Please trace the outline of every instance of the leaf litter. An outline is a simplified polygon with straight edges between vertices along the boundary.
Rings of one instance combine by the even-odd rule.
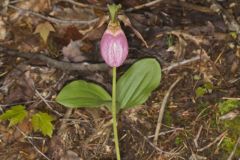
[[[234,146],[238,143],[239,131],[239,99],[240,94],[239,41],[239,3],[234,0],[230,2],[226,1],[157,1],[150,2],[137,0],[129,1],[124,0],[120,2],[125,10],[125,17],[128,27],[123,28],[129,41],[130,53],[128,58],[132,61],[145,57],[156,57],[161,63],[161,68],[175,67],[164,71],[160,87],[156,90],[148,101],[139,108],[124,112],[119,119],[119,133],[122,158],[127,160],[168,159],[219,159],[238,158],[240,154],[239,147],[234,152]],[[0,109],[6,113],[14,105],[24,105],[29,114],[44,112],[54,115],[52,139],[37,132],[33,132],[29,121],[23,120],[21,124],[9,128],[6,121],[0,123],[0,159],[48,159],[113,159],[115,155],[111,131],[110,116],[104,107],[100,111],[84,109],[68,111],[55,102],[56,95],[63,86],[71,80],[83,78],[100,83],[108,89],[110,85],[108,72],[103,71],[89,72],[63,71],[36,59],[27,59],[6,54],[8,50],[0,54]],[[39,1],[32,0],[28,1],[10,1],[6,4],[11,6],[5,7],[0,18],[0,46],[34,54],[46,55],[59,61],[67,61],[71,63],[78,63],[97,64],[102,63],[99,53],[98,44],[105,27],[103,23],[106,19],[106,2],[93,0],[83,1]],[[167,102],[157,145],[153,145],[153,136],[155,131],[160,107],[166,92],[179,75],[184,77],[173,90]],[[128,67],[130,62],[119,69],[121,75]],[[135,35],[130,28],[136,29],[141,35]],[[211,92],[206,86],[207,82],[212,84]],[[44,101],[36,95],[35,90],[43,97]],[[98,17],[103,19],[98,22],[93,20]],[[52,109],[60,113],[62,117],[55,113]],[[45,40],[45,44],[41,43],[41,38]],[[52,108],[48,107],[45,102],[49,103]],[[41,33],[41,37],[33,32]],[[145,41],[149,47],[144,47]],[[204,92],[199,93],[200,87]],[[44,133],[50,135],[49,130]],[[201,58],[194,59],[195,55]],[[30,11],[25,13],[22,9]],[[39,14],[46,17],[42,19]],[[83,8],[81,4],[86,4]]]

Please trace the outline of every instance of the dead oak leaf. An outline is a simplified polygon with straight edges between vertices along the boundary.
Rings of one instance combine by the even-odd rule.
[[[46,22],[38,24],[34,32],[34,34],[35,34],[39,33],[45,44],[46,42],[47,44],[47,41],[49,34],[51,31],[54,32],[55,32],[55,30],[52,25],[52,24],[48,22]]]

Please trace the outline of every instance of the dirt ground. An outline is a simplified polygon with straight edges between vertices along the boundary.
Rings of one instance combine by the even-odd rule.
[[[240,0],[157,0],[153,1],[141,0],[121,0],[114,3],[122,3],[121,15],[126,15],[131,22],[131,27],[121,24],[129,43],[129,54],[126,62],[119,69],[118,76],[122,75],[133,62],[145,57],[155,57],[161,65],[162,71],[162,79],[160,85],[143,105],[121,112],[118,118],[118,128],[120,143],[120,149],[122,160],[176,160],[180,159],[195,160],[236,160],[240,158],[240,37]],[[111,115],[105,107],[98,109],[68,109],[54,101],[62,87],[73,80],[82,79],[100,84],[110,91],[111,87],[111,77],[110,68],[105,65],[99,53],[99,42],[107,24],[106,17],[108,13],[106,5],[114,1],[80,0],[23,0],[19,1],[9,0],[1,0],[0,7],[0,114],[4,113],[13,106],[21,104],[25,106],[29,116],[39,112],[45,112],[55,118],[52,122],[54,128],[52,137],[45,136],[39,132],[34,132],[29,119],[25,118],[21,123],[8,128],[9,121],[0,121],[0,160],[108,160],[115,159],[115,153],[111,120]],[[153,140],[158,121],[159,111],[164,108],[164,113],[157,144]],[[139,31],[148,45],[148,49],[144,44],[134,33],[132,27]],[[167,103],[163,103],[163,100],[168,93]],[[175,83],[173,90],[168,89]]]

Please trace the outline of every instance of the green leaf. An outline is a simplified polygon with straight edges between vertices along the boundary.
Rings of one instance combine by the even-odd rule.
[[[53,130],[53,126],[51,122],[55,119],[54,118],[48,114],[46,113],[41,112],[34,114],[32,117],[32,125],[35,132],[38,131],[40,131],[44,136],[48,135],[50,137],[52,136]]]
[[[237,39],[238,35],[237,36],[237,32],[230,32],[229,34],[231,35],[233,39]]]
[[[226,100],[224,101],[218,105],[219,109],[221,115],[223,115],[235,109],[240,107],[240,101],[236,100]]]
[[[6,112],[1,115],[0,116],[0,121],[3,120],[8,120],[10,121],[9,126],[10,127],[19,123],[22,122],[27,115],[27,111],[26,111],[24,106],[20,105],[15,106],[11,107],[12,108],[6,111]]]
[[[198,75],[194,75],[193,79],[196,80],[200,80],[202,78]]]
[[[221,144],[221,148],[222,148],[226,151],[230,153],[233,149],[236,142],[231,138],[229,137],[225,137],[222,142]]]
[[[208,82],[207,81],[204,85],[205,88],[209,90],[212,90],[214,87],[212,83]]]
[[[152,58],[146,58],[141,60],[140,60],[133,64],[122,77],[118,80],[117,85],[117,100],[119,109],[124,109],[136,106],[141,104],[145,102],[148,98],[153,90],[157,88],[159,86],[161,78],[161,68],[157,60],[156,60]]]
[[[195,91],[196,96],[199,97],[200,97],[206,94],[207,93],[207,89],[203,87],[198,87]]]
[[[55,32],[55,30],[52,25],[52,24],[48,22],[46,22],[38,24],[35,30],[34,34],[35,34],[39,33],[45,44],[46,42],[47,44],[48,37],[50,32]]]
[[[73,108],[84,107],[97,107],[101,105],[108,104],[110,101],[111,103],[111,97],[108,93],[108,92],[98,85],[81,80],[76,80],[78,81],[74,81],[67,85],[61,90],[56,99],[57,102],[67,107]]]

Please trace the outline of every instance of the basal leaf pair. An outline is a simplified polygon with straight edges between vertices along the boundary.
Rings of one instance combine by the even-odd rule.
[[[117,82],[117,105],[118,111],[122,109],[130,108],[141,104],[145,102],[148,98],[153,90],[157,88],[160,82],[161,78],[161,69],[158,61],[152,58],[146,58],[141,60],[140,60],[134,64],[128,69],[126,73],[123,74]],[[77,80],[70,83],[63,88],[58,95],[56,99],[57,102],[65,106],[70,108],[91,107],[108,106],[109,110],[111,110],[111,97],[109,93],[105,89],[98,85],[93,83],[87,82],[83,80]]]

